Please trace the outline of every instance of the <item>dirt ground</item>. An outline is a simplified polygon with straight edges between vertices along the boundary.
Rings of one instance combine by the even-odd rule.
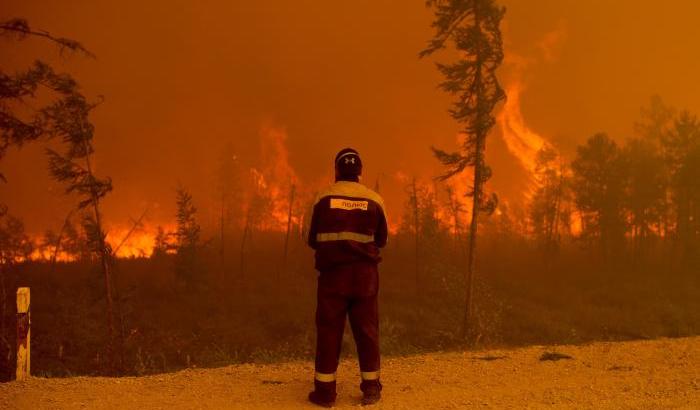
[[[700,337],[594,344],[579,346],[538,346],[509,350],[439,353],[400,358],[388,358],[383,362],[382,377],[384,388],[382,401],[375,408],[399,409],[506,408],[647,409],[700,409]],[[239,365],[213,369],[190,369],[174,373],[142,377],[105,378],[99,377],[81,377],[58,379],[33,378],[27,381],[0,384],[0,409],[174,409],[225,408],[229,409],[314,408],[305,401],[310,388],[313,368],[309,361],[267,365]],[[344,360],[339,370],[338,408],[359,407],[358,370],[354,361]],[[572,357],[558,360],[540,360],[547,353],[558,353]]]

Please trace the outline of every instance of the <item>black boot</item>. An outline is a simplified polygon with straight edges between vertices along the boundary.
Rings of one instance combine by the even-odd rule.
[[[311,402],[322,407],[330,408],[335,404],[336,396],[336,381],[328,382],[321,382],[315,379],[314,381],[315,390],[309,393],[308,399]]]
[[[362,405],[371,405],[376,403],[381,399],[381,394],[382,386],[379,380],[363,380],[360,386],[360,388],[363,393],[362,402],[361,400]]]

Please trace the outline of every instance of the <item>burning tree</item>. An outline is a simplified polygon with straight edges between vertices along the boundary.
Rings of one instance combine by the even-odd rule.
[[[436,64],[445,79],[440,85],[442,89],[457,97],[449,114],[461,125],[465,138],[459,152],[450,153],[433,148],[434,155],[448,169],[441,179],[446,179],[459,174],[467,168],[473,168],[473,184],[466,194],[473,200],[470,228],[466,280],[464,316],[462,334],[467,335],[472,323],[473,310],[472,283],[476,268],[477,231],[480,213],[491,214],[495,208],[497,199],[493,194],[487,197],[484,193],[484,185],[491,175],[491,169],[486,165],[485,158],[486,139],[495,122],[494,109],[499,102],[506,98],[496,76],[496,70],[502,62],[503,56],[500,23],[506,11],[493,0],[428,0],[426,4],[435,10],[435,19],[431,26],[437,31],[434,37],[420,54],[422,58],[444,48],[451,41],[459,55],[457,62],[449,64]]]

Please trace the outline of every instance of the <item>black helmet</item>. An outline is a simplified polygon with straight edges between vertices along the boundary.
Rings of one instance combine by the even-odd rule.
[[[355,149],[349,148],[345,148],[338,153],[335,158],[335,167],[338,180],[357,180],[359,175],[362,173],[362,163],[359,154]]]

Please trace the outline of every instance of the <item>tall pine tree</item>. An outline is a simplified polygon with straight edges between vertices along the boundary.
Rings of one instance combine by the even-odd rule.
[[[495,195],[485,196],[484,185],[491,175],[491,170],[485,162],[486,139],[495,122],[494,110],[497,104],[506,98],[496,76],[496,71],[503,61],[503,51],[500,24],[506,10],[493,0],[429,0],[425,3],[435,11],[435,19],[432,25],[436,34],[419,56],[424,57],[452,45],[458,56],[455,62],[448,64],[437,64],[438,70],[445,76],[440,88],[457,97],[448,113],[461,125],[465,138],[460,151],[450,153],[433,148],[435,156],[447,169],[441,179],[447,179],[459,174],[467,168],[473,168],[473,180],[471,188],[465,194],[473,199],[469,237],[468,258],[466,277],[465,304],[462,334],[466,336],[470,330],[474,313],[473,302],[473,284],[476,268],[477,234],[480,213],[491,214],[495,208],[497,199]]]

